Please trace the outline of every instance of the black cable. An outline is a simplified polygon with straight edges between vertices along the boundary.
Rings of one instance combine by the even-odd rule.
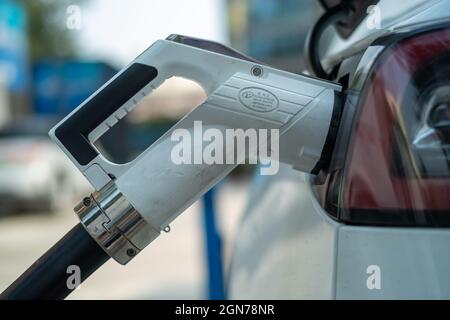
[[[344,6],[339,5],[329,10],[323,15],[320,18],[311,30],[306,41],[306,46],[305,44],[307,60],[309,68],[316,76],[325,79],[331,79],[333,74],[335,74],[337,70],[337,66],[329,73],[326,72],[322,66],[319,51],[319,46],[321,37],[326,28],[335,23],[341,20],[348,15],[350,9]]]
[[[78,224],[40,258],[12,284],[0,295],[0,300],[50,300],[63,299],[69,295],[73,289],[68,288],[67,281],[71,273],[68,273],[68,266],[78,266],[80,271],[80,277],[81,283],[107,261],[109,257],[103,250],[87,232],[81,224]]]

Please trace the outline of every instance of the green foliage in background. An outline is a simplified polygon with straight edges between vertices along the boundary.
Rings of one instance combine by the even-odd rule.
[[[30,57],[33,61],[46,57],[71,57],[76,55],[75,31],[67,29],[66,23],[68,15],[67,8],[71,5],[80,5],[90,0],[15,0],[24,7],[27,13],[28,25],[28,30]]]

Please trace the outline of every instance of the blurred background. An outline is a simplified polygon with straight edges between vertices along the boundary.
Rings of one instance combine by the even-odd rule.
[[[176,33],[222,42],[271,65],[298,73],[304,68],[303,47],[308,30],[321,13],[317,0],[151,0],[0,0],[0,292],[4,289],[78,221],[71,208],[92,189],[65,156],[47,137],[48,130],[156,40]],[[245,207],[252,174],[252,167],[240,167],[201,201],[195,204],[173,223],[171,232],[160,237],[125,268],[111,261],[84,283],[70,298],[79,299],[201,299],[226,297],[226,274],[241,213]],[[134,111],[100,139],[96,145],[107,158],[118,163],[127,163],[143,151],[177,120],[204,99],[204,92],[198,85],[186,79],[171,78],[138,105]]]

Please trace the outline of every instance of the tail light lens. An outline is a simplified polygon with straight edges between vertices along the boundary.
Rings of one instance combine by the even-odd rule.
[[[359,224],[432,226],[450,226],[450,29],[441,29],[424,32],[402,40],[387,48],[378,59],[373,68],[362,95],[349,144],[339,199],[339,218],[344,221]]]

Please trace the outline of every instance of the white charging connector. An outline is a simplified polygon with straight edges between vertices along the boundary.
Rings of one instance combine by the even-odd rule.
[[[341,87],[337,84],[303,75],[294,74],[264,65],[229,48],[213,42],[174,35],[156,42],[50,131],[50,135],[95,188],[96,192],[77,206],[76,211],[87,230],[109,255],[122,264],[126,263],[154,239],[182,212],[245,159],[266,148],[266,156],[276,155],[276,160],[293,165],[298,170],[315,173],[322,167],[333,143],[333,134],[339,112]],[[126,164],[116,164],[106,160],[94,146],[94,142],[131,111],[139,100],[172,76],[180,76],[195,81],[201,85],[207,94],[207,100],[186,116],[133,161]],[[243,146],[236,145],[234,139],[224,141],[214,152],[222,151],[224,158],[232,153],[234,161],[180,161],[173,158],[174,150],[180,147],[180,137],[184,134],[195,136],[198,124],[218,136],[228,137],[230,130],[240,131],[248,139],[251,130],[271,136],[264,143],[249,147],[241,158],[233,156]],[[187,148],[194,154],[199,144],[194,140]]]

